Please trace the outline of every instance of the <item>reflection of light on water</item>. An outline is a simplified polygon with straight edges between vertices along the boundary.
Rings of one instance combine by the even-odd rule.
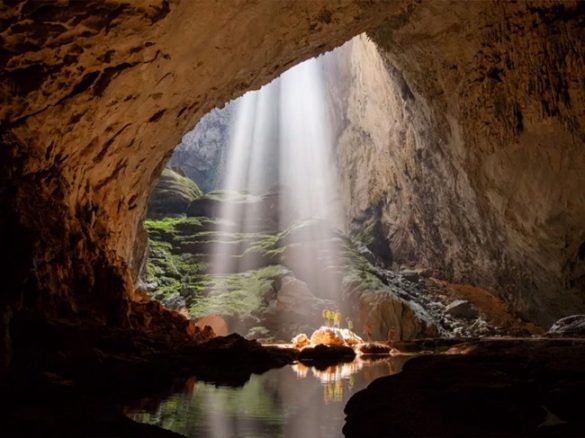
[[[220,387],[193,379],[188,382],[181,391],[170,396],[158,404],[143,404],[140,409],[128,409],[129,417],[139,422],[157,425],[189,437],[246,437],[263,438],[286,437],[339,437],[344,423],[343,407],[351,396],[377,378],[398,372],[409,357],[401,356],[372,361],[358,359],[353,363],[338,365],[319,371],[299,364],[269,371],[261,375],[253,375],[243,387],[236,388]]]
[[[312,372],[312,375],[322,383],[336,382],[342,380],[347,380],[352,376],[360,371],[364,366],[364,361],[357,357],[353,362],[333,365],[323,370],[319,370],[313,367],[308,367],[301,363],[292,364],[292,369],[294,370],[298,377],[303,378],[307,377],[310,368]]]
[[[310,374],[323,385],[323,399],[326,403],[343,401],[344,391],[351,393],[352,389],[355,384],[355,376],[362,371],[372,380],[375,378],[370,372],[369,368],[374,364],[379,368],[387,366],[387,374],[394,374],[400,371],[403,364],[404,358],[386,358],[375,361],[367,360],[363,360],[358,357],[352,362],[339,364],[328,367],[324,370],[319,370],[313,367],[308,367],[301,363],[297,363],[291,366],[298,379],[306,379]]]

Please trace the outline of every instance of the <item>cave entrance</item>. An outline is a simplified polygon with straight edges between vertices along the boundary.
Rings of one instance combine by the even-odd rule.
[[[336,159],[334,120],[341,112],[333,108],[338,78],[347,73],[348,65],[342,65],[351,51],[352,41],[339,49],[296,65],[259,90],[250,92],[205,116],[193,130],[186,135],[168,162],[150,200],[145,224],[150,240],[148,261],[142,276],[144,288],[153,297],[172,309],[198,320],[200,326],[210,325],[218,335],[235,331],[248,337],[274,341],[288,341],[299,333],[310,333],[323,324],[351,329],[358,314],[352,314],[343,284],[351,282],[349,275],[358,276],[353,259],[360,256],[344,234]]]
[[[139,286],[154,299],[198,322],[200,328],[210,325],[217,334],[239,333],[251,339],[285,343],[301,333],[310,336],[321,324],[351,329],[363,338],[375,340],[406,339],[444,335],[471,336],[496,334],[525,329],[501,302],[479,288],[454,286],[434,280],[424,263],[405,258],[403,245],[392,244],[392,224],[405,222],[391,215],[403,215],[406,184],[413,184],[410,174],[418,172],[404,159],[410,154],[419,155],[425,144],[412,139],[412,119],[417,108],[415,95],[369,39],[361,34],[333,51],[301,63],[257,91],[253,91],[207,114],[176,148],[150,198],[145,224],[150,240],[147,263],[140,276]],[[415,223],[408,229],[399,229],[398,233],[415,242],[420,233]]]

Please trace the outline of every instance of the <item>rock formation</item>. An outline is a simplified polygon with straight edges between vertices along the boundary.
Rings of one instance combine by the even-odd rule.
[[[333,100],[341,108],[344,122],[340,127],[338,151],[348,223],[356,233],[367,229],[387,260],[397,265],[428,267],[439,277],[482,286],[504,298],[524,317],[547,327],[557,318],[583,308],[585,205],[579,189],[584,185],[583,85],[580,76],[584,68],[582,35],[583,6],[576,3],[520,5],[494,4],[489,2],[463,3],[421,2],[399,21],[391,21],[370,35],[375,45],[363,37],[350,43],[349,51],[350,74],[336,78],[344,84]]]
[[[346,192],[361,201],[348,210],[353,223],[377,223],[378,240],[387,241],[396,263],[429,265],[447,279],[476,283],[500,294],[526,317],[545,325],[562,316],[583,311],[585,279],[584,117],[583,3],[576,1],[518,3],[435,1],[359,2],[295,1],[250,3],[146,1],[39,2],[32,0],[12,0],[0,6],[0,93],[2,97],[0,167],[0,238],[10,259],[2,267],[4,290],[1,296],[3,351],[12,350],[11,326],[22,315],[72,318],[79,315],[113,325],[128,325],[138,256],[134,251],[150,190],[179,139],[209,110],[269,81],[292,64],[335,47],[366,30],[379,49],[362,53],[385,68],[385,73],[364,71],[355,78],[368,87],[380,73],[387,76],[374,91],[378,98],[354,107],[350,115],[356,126],[367,122],[369,110],[385,114],[382,131],[361,129],[362,142],[352,153],[342,150],[341,156],[355,161],[357,180]],[[365,168],[369,176],[366,199],[361,178]]]
[[[201,189],[206,192],[219,188],[225,172],[225,163],[229,142],[230,130],[234,109],[234,105],[230,103],[220,110],[215,109],[204,116],[198,123],[195,129],[185,135],[174,151],[167,165],[180,168],[186,176],[196,182]]]

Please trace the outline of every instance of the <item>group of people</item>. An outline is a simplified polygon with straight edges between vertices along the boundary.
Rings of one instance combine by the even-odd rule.
[[[322,313],[322,315],[326,325],[330,327],[341,328],[342,316],[341,312],[325,308]],[[397,332],[395,328],[389,328],[387,337],[388,337],[387,343],[393,348],[394,344],[398,339]],[[368,341],[372,341],[372,327],[369,323],[365,328],[365,336]],[[349,317],[346,317],[345,322],[346,320],[347,328],[352,332],[354,328],[353,323]]]
[[[325,322],[325,324],[331,327],[341,328],[342,316],[341,312],[332,310],[325,308],[322,313],[323,318]],[[347,327],[350,331],[353,330],[353,322],[347,316],[346,321]]]

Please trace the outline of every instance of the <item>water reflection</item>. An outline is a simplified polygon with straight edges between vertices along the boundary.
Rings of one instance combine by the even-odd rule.
[[[372,361],[357,359],[353,363],[339,365],[320,370],[299,364],[270,371],[262,375],[253,375],[245,385],[239,388],[221,387],[191,379],[182,391],[174,394],[154,408],[134,412],[128,415],[137,421],[156,425],[190,437],[320,437],[339,437],[344,423],[344,407],[351,395],[364,388],[376,378],[399,372],[407,358],[398,356]]]

